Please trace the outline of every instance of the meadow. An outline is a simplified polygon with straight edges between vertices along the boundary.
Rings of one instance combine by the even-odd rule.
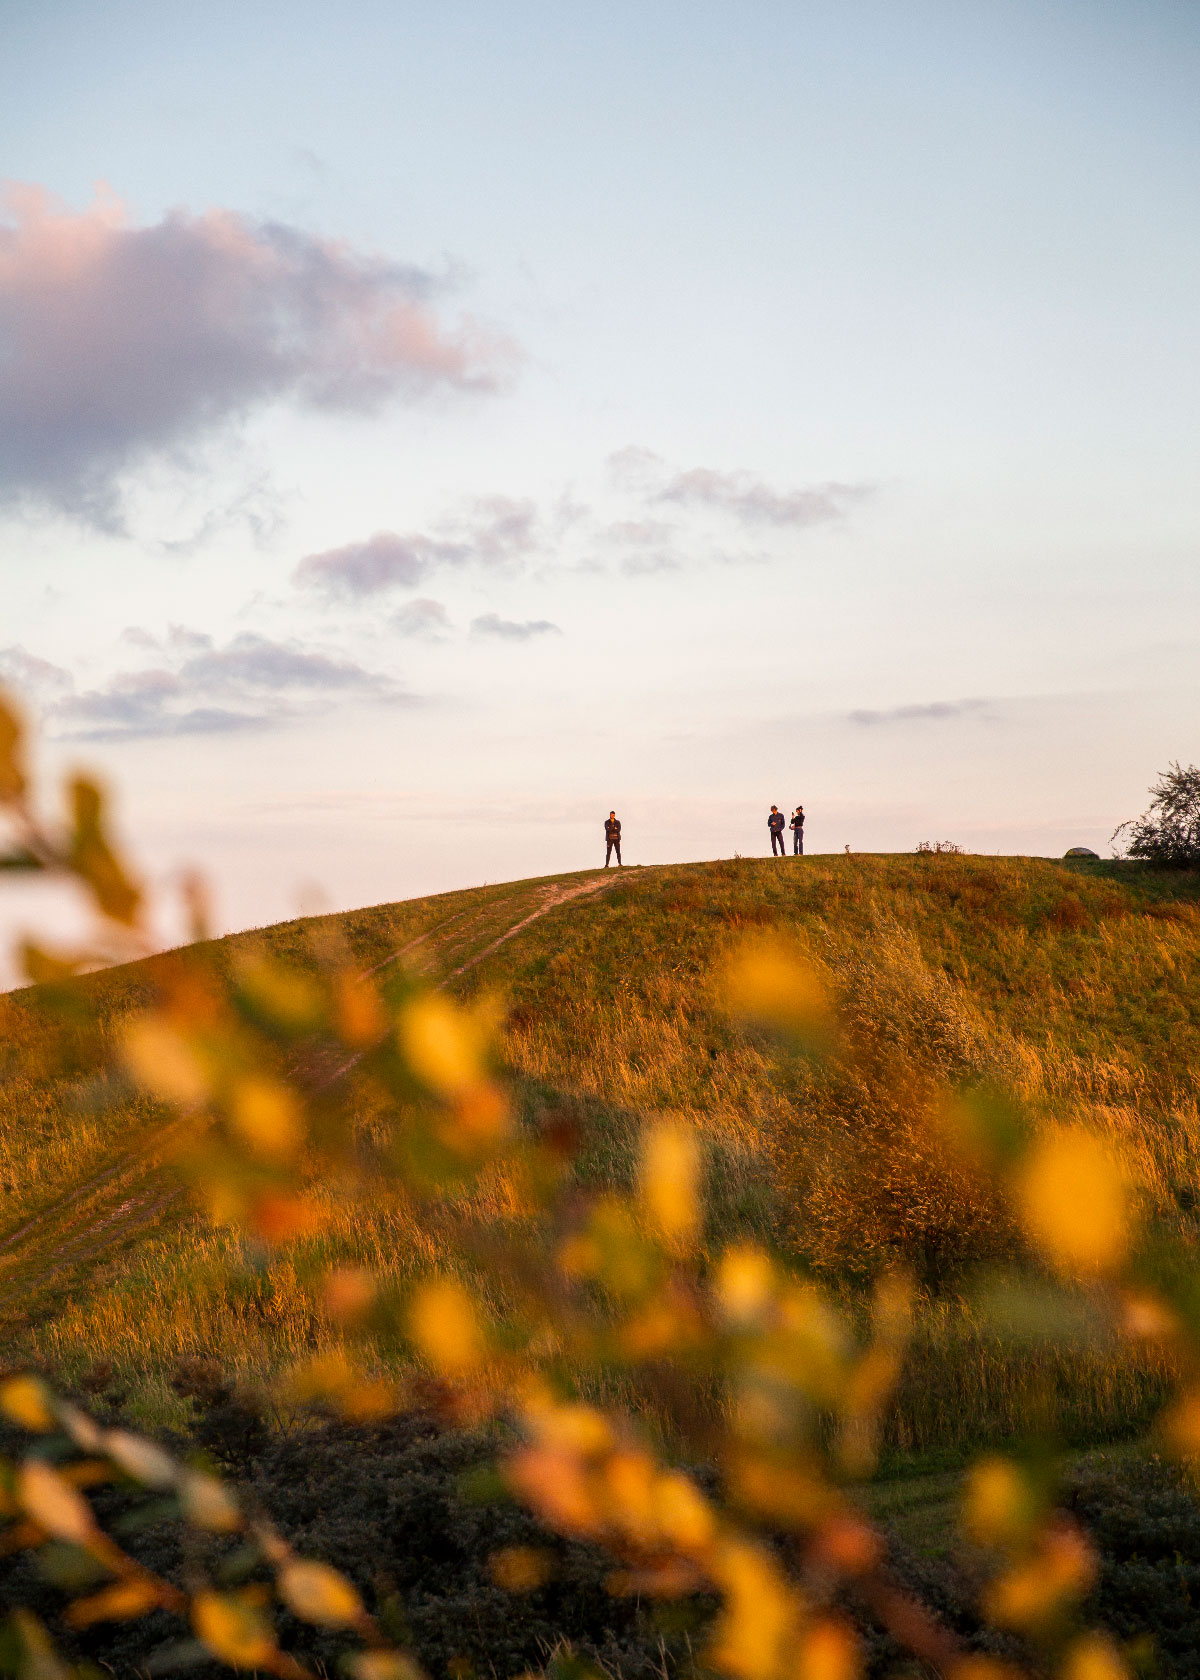
[[[1110,1140],[1137,1186],[1146,1222],[1189,1241],[1200,1200],[1200,1128],[1194,1071],[1200,1046],[1200,881],[1131,864],[926,855],[743,859],[522,882],[284,924],[222,940],[210,953],[217,966],[245,973],[265,957],[315,966],[334,949],[388,986],[415,968],[465,1001],[493,998],[501,1012],[500,1053],[525,1125],[580,1140],[573,1169],[583,1188],[629,1184],[642,1124],[667,1117],[704,1139],[710,1253],[740,1232],[803,1264],[855,1313],[873,1276],[901,1264],[919,1284],[915,1332],[884,1446],[892,1465],[954,1463],[969,1450],[1019,1438],[1031,1424],[1077,1447],[1141,1434],[1173,1377],[1164,1354],[1115,1334],[1092,1310],[1087,1291],[1044,1312],[1029,1281],[1029,1257],[1005,1207],[944,1141],[948,1119],[962,1103],[1017,1102],[1030,1124],[1078,1120]],[[5,997],[0,1111],[0,1319],[11,1364],[29,1364],[154,1426],[185,1423],[190,1407],[177,1375],[189,1362],[210,1361],[250,1392],[271,1387],[276,1418],[302,1399],[305,1371],[342,1350],[342,1331],[316,1281],[330,1268],[363,1266],[400,1286],[433,1263],[454,1270],[462,1231],[518,1219],[509,1186],[494,1183],[453,1208],[341,1205],[331,1191],[321,1231],[269,1257],[181,1189],[172,1157],[188,1128],[131,1086],[114,1051],[124,1021],[154,996],[169,956]],[[840,1024],[817,1062],[733,1021],[715,979],[730,950],[768,936],[791,944],[825,980]],[[344,1076],[369,1127],[373,1092],[352,1068]]]

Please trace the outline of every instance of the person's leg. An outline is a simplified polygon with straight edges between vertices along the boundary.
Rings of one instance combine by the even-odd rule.
[[[772,829],[771,833],[772,845],[772,856],[777,855],[784,856],[785,854],[781,835]]]
[[[798,830],[797,837],[797,841],[796,850],[798,855],[804,856],[804,849],[803,832]]]
[[[794,830],[794,836],[793,855],[799,855],[801,851],[801,842],[799,830]]]
[[[613,842],[609,839],[606,843],[606,849],[605,868],[609,867],[613,846]]]
[[[621,853],[620,839],[618,839],[615,843],[616,854],[619,867],[623,867]]]

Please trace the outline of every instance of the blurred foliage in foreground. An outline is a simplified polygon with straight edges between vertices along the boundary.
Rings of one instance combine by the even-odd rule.
[[[178,1114],[178,1163],[212,1220],[241,1234],[259,1255],[298,1254],[342,1340],[288,1373],[287,1399],[365,1422],[415,1408],[461,1425],[499,1426],[498,1479],[550,1532],[608,1555],[607,1592],[644,1600],[713,1602],[696,1669],[736,1680],[840,1680],[858,1671],[861,1650],[846,1604],[858,1603],[927,1669],[971,1680],[1005,1672],[998,1660],[973,1654],[886,1566],[885,1547],[849,1491],[873,1469],[904,1367],[915,1289],[895,1243],[879,1243],[867,1311],[855,1315],[757,1241],[705,1245],[704,1157],[693,1126],[665,1117],[643,1130],[631,1185],[583,1191],[572,1169],[577,1139],[568,1125],[522,1125],[493,1065],[494,1014],[482,1000],[467,1009],[411,978],[384,993],[332,943],[314,969],[257,959],[225,973],[202,948],[159,964],[160,997],[122,1029],[125,1066],[149,1097]],[[831,1251],[850,1240],[857,1209],[879,1206],[870,1127],[926,1164],[883,1200],[900,1218],[914,1193],[969,1209],[982,1253],[994,1242],[1025,1262],[1010,1286],[1013,1325],[1037,1319],[1055,1337],[1110,1333],[1153,1347],[1176,1389],[1161,1423],[1164,1442],[1186,1460],[1200,1450],[1200,1282],[1186,1231],[1154,1218],[1155,1198],[1113,1139],[967,1082],[953,1096],[837,1009],[805,954],[760,937],[733,954],[718,982],[729,1016],[774,1042],[799,1079],[830,1091],[830,1140],[848,1149]],[[177,1618],[200,1652],[233,1666],[292,1678],[310,1672],[279,1638],[288,1616],[344,1634],[349,1672],[365,1680],[416,1673],[387,1616],[328,1563],[299,1555],[261,1507],[203,1465],[77,1409],[31,1373],[13,1373],[0,1388],[0,1408],[29,1438],[0,1481],[1,1545],[37,1551],[69,1595],[72,1626],[165,1613]],[[980,1555],[979,1608],[1000,1639],[1019,1638],[1032,1664],[1076,1680],[1110,1680],[1133,1660],[1082,1621],[1098,1562],[1081,1526],[1056,1503],[1048,1458],[1034,1446],[1024,1456],[986,1456],[968,1475],[961,1521]],[[0,790],[14,825],[13,865],[62,872],[87,885],[100,916],[99,955],[135,947],[142,908],[138,887],[108,841],[99,791],[76,781],[65,838],[36,820],[26,787],[17,722],[5,716]],[[334,1217],[384,1208],[405,1231],[454,1230],[404,1282],[366,1266],[325,1268],[312,1236]],[[108,1487],[146,1487],[181,1528],[181,1565],[172,1575],[153,1570],[98,1517]],[[20,1609],[8,1621],[5,1659],[20,1675],[64,1673],[42,1624]],[[547,1564],[535,1547],[498,1550],[494,1578],[506,1592],[531,1591]],[[61,984],[78,961],[30,949],[31,977]],[[946,1070],[970,1069],[969,1046],[948,1044]],[[860,987],[859,1022],[873,1010]]]

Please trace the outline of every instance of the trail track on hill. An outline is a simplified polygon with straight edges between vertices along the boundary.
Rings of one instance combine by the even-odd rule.
[[[171,1147],[190,1122],[186,1114],[150,1130],[42,1208],[0,1236],[0,1327],[47,1322],[70,1300],[72,1279],[85,1267],[116,1259],[154,1231],[166,1210],[183,1197],[183,1189],[165,1170]],[[553,910],[597,893],[617,877],[597,875],[572,886],[553,881],[537,888],[531,909],[528,892],[519,888],[494,903],[461,912],[419,933],[364,972],[375,976],[406,960],[422,971],[444,989],[480,965],[521,932]],[[361,1053],[328,1070],[318,1084],[331,1085],[361,1061]],[[523,913],[510,919],[517,904]]]

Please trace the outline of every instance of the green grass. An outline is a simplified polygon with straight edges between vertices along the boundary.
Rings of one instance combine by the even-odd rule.
[[[539,906],[547,889],[585,884],[589,875],[514,883],[280,925],[220,941],[217,958],[230,963],[256,949],[306,964],[335,939],[366,969],[422,937],[409,958],[464,997],[486,989],[506,999],[503,1055],[528,1112],[566,1110],[584,1129],[583,1175],[592,1182],[626,1176],[640,1119],[666,1113],[696,1125],[709,1142],[713,1247],[747,1229],[817,1266],[852,1304],[861,1272],[907,1243],[939,1293],[923,1309],[891,1450],[905,1454],[953,1453],[1018,1434],[1032,1404],[1071,1442],[1113,1441],[1142,1429],[1170,1374],[1126,1345],[1086,1337],[1070,1350],[1005,1338],[982,1303],[960,1298],[959,1259],[1002,1260],[1012,1239],[997,1211],[938,1164],[913,1159],[913,1133],[958,1079],[995,1081],[1015,1090],[1036,1118],[1083,1118],[1119,1143],[1155,1217],[1187,1230],[1200,1200],[1200,879],[1130,865],[1025,859],[863,856],[729,861],[611,873],[599,892],[556,907],[490,952],[495,941]],[[175,1189],[160,1132],[167,1117],[124,1086],[111,1055],[117,1027],[154,992],[156,960],[91,976],[67,989],[68,1008],[34,991],[0,1000],[0,1325],[13,1360],[32,1359],[71,1381],[101,1369],[147,1422],[177,1408],[168,1376],[182,1357],[212,1354],[245,1381],[257,1382],[338,1341],[307,1280],[318,1261],[365,1260],[397,1280],[450,1251],[453,1230],[394,1208],[366,1221],[335,1208],[321,1236],[270,1266],[205,1221]],[[833,1071],[816,1071],[734,1025],[721,1009],[713,973],[740,938],[776,931],[807,950],[841,1000],[851,1048]],[[913,1185],[934,1178],[942,1201],[920,1229],[912,1223]],[[474,1207],[471,1218],[507,1218],[500,1201]]]

